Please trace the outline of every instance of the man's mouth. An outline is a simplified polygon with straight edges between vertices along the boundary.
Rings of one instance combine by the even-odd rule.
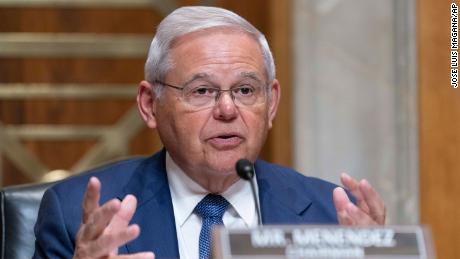
[[[218,138],[227,139],[235,137],[238,137],[235,135],[221,135],[219,136],[218,137]]]
[[[208,143],[209,143],[215,148],[219,150],[228,150],[236,147],[241,144],[242,141],[243,143],[243,137],[238,134],[228,133],[230,134],[225,134],[217,135],[208,139]]]

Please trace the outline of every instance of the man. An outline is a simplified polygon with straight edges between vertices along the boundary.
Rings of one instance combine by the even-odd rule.
[[[252,198],[249,183],[239,179],[235,171],[235,163],[243,157],[254,162],[263,224],[340,224],[357,225],[383,224],[385,215],[383,203],[371,186],[365,180],[358,182],[346,175],[342,175],[342,183],[356,197],[357,205],[352,204],[344,190],[322,180],[306,177],[292,170],[271,164],[257,159],[276,113],[280,97],[280,85],[276,79],[273,59],[265,37],[255,28],[241,17],[225,9],[206,7],[184,7],[176,10],[162,21],[152,42],[145,68],[145,80],[140,83],[137,100],[140,113],[147,126],[157,130],[165,149],[149,158],[122,161],[61,182],[47,191],[43,199],[36,226],[36,257],[114,258],[123,254],[124,258],[174,258],[209,258],[209,230],[212,225],[221,223],[230,228],[257,226],[256,207]],[[207,215],[209,208],[218,210],[220,215]]]

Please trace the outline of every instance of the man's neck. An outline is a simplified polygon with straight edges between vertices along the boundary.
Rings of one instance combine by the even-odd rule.
[[[205,190],[208,193],[220,194],[226,191],[241,178],[235,173],[237,172],[232,172],[217,174],[213,172],[208,172],[203,171],[195,172],[199,170],[185,170],[172,158],[168,152],[166,152],[166,158],[167,166],[175,167],[182,172],[185,176]]]

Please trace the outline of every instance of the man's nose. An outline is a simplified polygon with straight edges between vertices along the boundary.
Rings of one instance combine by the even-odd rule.
[[[216,103],[213,112],[215,119],[224,120],[231,120],[237,117],[238,115],[238,111],[231,94],[229,93],[231,92],[222,92],[218,99],[217,98]]]

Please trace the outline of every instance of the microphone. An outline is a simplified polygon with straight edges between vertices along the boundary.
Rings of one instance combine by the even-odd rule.
[[[252,194],[255,203],[258,222],[258,225],[262,225],[260,206],[255,187],[255,182],[254,175],[255,173],[253,163],[246,159],[241,159],[239,160],[238,160],[235,166],[238,176],[243,179],[249,181],[251,185]]]

